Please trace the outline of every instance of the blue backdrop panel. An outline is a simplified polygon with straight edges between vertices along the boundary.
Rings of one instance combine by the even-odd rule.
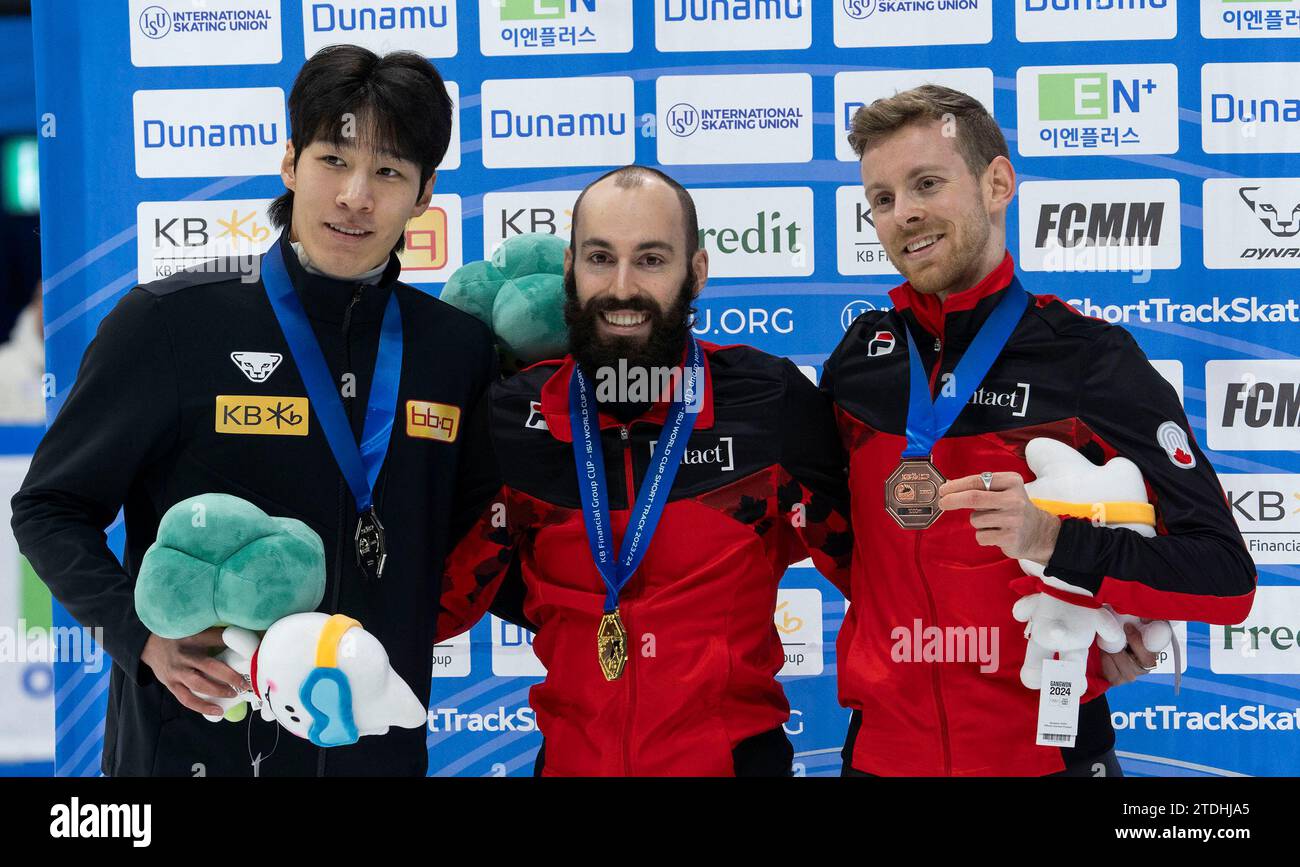
[[[700,194],[716,270],[700,303],[699,335],[721,343],[747,342],[791,358],[815,374],[855,313],[882,304],[898,278],[872,261],[874,235],[856,213],[858,166],[842,153],[846,104],[893,91],[880,77],[843,75],[911,71],[938,81],[976,81],[1005,131],[1022,186],[1009,215],[1008,242],[1032,291],[1052,293],[1125,325],[1181,388],[1194,432],[1232,492],[1238,518],[1255,539],[1295,539],[1296,429],[1284,420],[1234,440],[1243,416],[1224,422],[1224,382],[1253,369],[1279,387],[1299,383],[1294,294],[1300,178],[1297,93],[1300,2],[1257,4],[1152,0],[1124,10],[1087,11],[1088,3],[991,0],[914,4],[868,0],[784,0],[778,3],[581,0],[452,2],[248,1],[267,16],[219,26],[212,16],[232,3],[37,0],[34,11],[47,339],[56,413],[98,322],[138,278],[138,240],[155,229],[139,202],[168,203],[171,214],[213,214],[200,203],[268,199],[283,189],[262,155],[236,171],[179,169],[136,157],[138,91],[289,87],[310,49],[334,40],[423,50],[458,89],[459,165],[439,173],[436,191],[446,222],[427,229],[434,249],[421,283],[434,294],[457,258],[473,262],[502,231],[567,231],[565,191],[577,190],[622,157],[663,167],[689,187],[747,190],[739,199]],[[1110,692],[1124,765],[1130,774],[1294,774],[1300,770],[1294,725],[1300,712],[1298,554],[1280,550],[1258,556],[1268,603],[1251,615],[1261,645],[1188,623],[1187,669],[1176,697],[1167,674]],[[486,619],[461,643],[436,650],[429,744],[431,774],[527,774],[540,742],[526,698],[539,677],[526,634]],[[845,601],[809,568],[788,572],[782,628],[794,670],[817,672],[783,677],[795,714],[790,724],[800,774],[836,774],[848,713],[836,704],[834,643]],[[606,94],[631,81],[631,101],[620,109],[630,134],[617,141],[541,142],[507,132],[503,110],[592,111],[581,82],[540,91],[521,79],[597,79]],[[59,669],[58,773],[97,774],[106,680]],[[1137,270],[1099,270],[1079,252],[1038,247],[1040,229],[1050,238],[1071,202],[1084,207],[1083,231],[1099,206],[1123,205],[1125,235],[1144,234]],[[749,106],[758,91],[795,126],[756,128],[737,145],[700,122],[709,108]],[[760,227],[788,250],[721,251],[725,231]],[[785,76],[686,83],[687,100],[673,76]],[[266,97],[249,93],[249,121]],[[284,147],[283,114],[273,147]]]

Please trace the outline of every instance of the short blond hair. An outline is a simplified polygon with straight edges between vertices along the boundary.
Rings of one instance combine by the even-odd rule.
[[[900,129],[914,123],[941,121],[955,121],[958,150],[974,175],[979,178],[997,155],[1009,158],[1009,150],[1004,136],[996,121],[979,101],[964,92],[935,84],[926,84],[875,101],[858,109],[852,117],[848,142],[860,160],[866,150]]]

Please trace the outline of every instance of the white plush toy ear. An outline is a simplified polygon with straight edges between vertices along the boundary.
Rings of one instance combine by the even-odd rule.
[[[258,633],[236,626],[229,626],[222,632],[222,638],[225,644],[241,656],[251,659],[257,649],[261,639]]]
[[[1032,615],[1042,594],[1029,594],[1031,595],[1022,596],[1013,606],[1012,614],[1014,619],[1019,622],[1028,622]]]
[[[415,696],[403,679],[390,669],[383,694],[376,699],[376,704],[373,710],[377,717],[366,721],[368,728],[364,733],[384,734],[391,725],[407,729],[417,728],[428,724],[428,711]]]
[[[1038,437],[1027,443],[1025,452],[1026,462],[1036,481],[1045,477],[1070,477],[1097,467],[1070,445],[1055,439],[1044,437]],[[1026,486],[1027,492],[1034,483],[1028,482]]]
[[[1098,646],[1107,653],[1117,653],[1127,645],[1127,639],[1122,626],[1108,607],[1097,609],[1097,621]]]

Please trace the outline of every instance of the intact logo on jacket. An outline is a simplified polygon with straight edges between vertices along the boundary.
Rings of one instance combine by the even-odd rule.
[[[687,447],[682,459],[682,464],[690,466],[699,465],[717,466],[720,472],[729,472],[734,470],[733,449],[733,437],[729,436],[719,437],[717,444],[710,447],[696,448]],[[651,440],[649,445],[652,456],[656,445],[657,441]]]

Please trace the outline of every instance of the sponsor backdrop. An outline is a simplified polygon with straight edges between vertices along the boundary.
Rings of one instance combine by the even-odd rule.
[[[843,132],[856,105],[929,80],[966,89],[992,109],[1005,131],[1022,185],[1010,214],[1009,241],[1030,290],[1061,296],[1089,315],[1125,324],[1182,392],[1195,434],[1219,472],[1258,562],[1263,590],[1248,623],[1230,629],[1187,623],[1181,695],[1167,672],[1111,693],[1123,764],[1130,775],[1300,773],[1295,730],[1300,714],[1300,365],[1294,336],[1300,314],[1292,289],[1300,262],[1300,63],[1300,1],[1135,0],[1107,4],[1072,0],[381,0],[112,0],[88,5],[39,0],[35,4],[47,335],[56,413],[98,322],[129,288],[230,249],[263,249],[272,239],[263,206],[283,188],[276,174],[286,135],[285,96],[302,61],[321,46],[348,40],[379,50],[410,47],[435,61],[453,87],[459,125],[429,213],[410,226],[403,278],[436,294],[455,267],[489,254],[505,236],[532,231],[567,233],[575,191],[609,167],[634,161],[663,166],[695,192],[714,273],[700,305],[696,334],[719,343],[746,342],[792,358],[813,378],[855,314],[888,303],[886,291],[900,281],[878,243]],[[435,649],[428,744],[433,775],[529,774],[540,739],[526,696],[543,672],[530,649],[531,635],[487,619],[466,636]],[[836,774],[848,712],[836,705],[834,643],[846,603],[814,570],[798,566],[788,573],[775,622],[788,649],[783,679],[794,710],[790,724],[799,775]],[[106,679],[70,666],[58,675],[57,773],[97,774]]]

